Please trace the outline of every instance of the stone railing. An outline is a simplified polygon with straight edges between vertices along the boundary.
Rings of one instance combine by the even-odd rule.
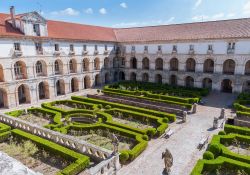
[[[109,172],[112,172],[110,171],[118,170],[120,166],[119,161],[119,155],[114,155],[113,156],[112,151],[107,150],[91,144],[82,140],[78,140],[75,138],[71,136],[66,135],[44,128],[20,119],[16,118],[0,113],[0,122],[1,122],[13,127],[27,132],[38,136],[54,142],[61,145],[74,150],[78,152],[89,156],[96,160],[101,161],[98,165],[94,167],[87,170],[89,174],[89,175],[110,174],[114,174]]]
[[[185,110],[173,108],[159,105],[155,104],[145,103],[141,101],[141,103],[139,100],[125,99],[123,97],[119,97],[119,98],[114,96],[98,95],[89,95],[88,93],[87,97],[92,98],[103,100],[109,101],[110,102],[114,102],[128,105],[133,106],[149,109],[170,113],[172,113],[182,117],[183,115],[183,111]]]

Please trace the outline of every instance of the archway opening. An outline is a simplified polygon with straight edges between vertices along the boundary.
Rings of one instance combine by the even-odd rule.
[[[195,72],[196,63],[194,59],[193,58],[189,58],[186,62],[186,71],[189,72]]]
[[[75,77],[71,79],[71,92],[78,92],[79,90],[79,83],[77,78]]]
[[[30,90],[28,86],[29,85],[25,85],[23,84],[19,86],[18,89],[18,98],[19,104],[31,103],[30,102]]]
[[[47,82],[40,82],[38,86],[38,90],[39,98],[40,100],[45,99],[49,99],[49,86]]]
[[[223,74],[233,75],[235,71],[235,61],[231,59],[227,60],[223,63]]]
[[[84,79],[84,89],[87,89],[91,88],[91,81],[89,76],[85,76]]]
[[[65,95],[65,85],[64,80],[58,80],[56,83],[56,88],[57,96],[64,95]]]
[[[163,59],[161,58],[157,58],[155,62],[155,69],[158,70],[163,70]]]
[[[250,93],[250,81],[246,81],[243,83],[243,87],[242,91],[245,92]]]
[[[203,67],[204,73],[213,73],[214,71],[214,61],[211,59],[206,59],[204,63],[204,69]]]
[[[109,58],[107,56],[104,60],[104,67],[105,69],[109,69],[110,65],[109,67]]]
[[[136,81],[137,80],[137,76],[136,73],[132,72],[130,75],[130,80],[132,81]]]
[[[162,75],[158,74],[156,74],[155,77],[155,82],[161,84],[162,84]]]
[[[222,92],[231,93],[232,93],[232,88],[233,90],[232,85],[232,81],[228,79],[224,79],[221,84],[221,88]]]
[[[110,82],[110,77],[109,73],[106,73],[105,76],[105,84],[111,83]]]
[[[82,62],[82,67],[83,71],[89,71],[89,60],[86,58],[84,58]]]
[[[186,76],[185,83],[186,87],[194,87],[194,79],[192,77],[188,76],[187,78]]]
[[[96,74],[95,77],[95,86],[101,86],[101,79],[99,74]]]
[[[248,61],[247,62],[245,66],[245,75],[250,75],[250,60]]]
[[[149,68],[149,60],[146,56],[144,59],[143,57],[142,64],[142,69],[148,70]]]
[[[100,70],[100,59],[99,58],[95,58],[94,63],[94,69],[96,70]]]
[[[142,76],[142,81],[144,82],[148,82],[149,81],[149,77],[148,73],[144,73]]]
[[[175,75],[171,75],[170,78],[170,85],[175,86],[177,85],[177,76]]]
[[[178,71],[178,67],[179,63],[177,58],[172,58],[170,61],[170,71]]]
[[[211,90],[212,88],[212,80],[209,78],[204,78],[202,82],[202,84],[203,88],[207,88]]]
[[[2,89],[0,89],[0,108],[7,108],[8,106],[8,98],[6,90]]]
[[[131,57],[130,64],[130,68],[133,69],[137,69],[137,60],[134,56],[132,59]]]
[[[118,80],[118,72],[114,72],[114,82],[117,82]]]
[[[63,74],[63,64],[61,60],[56,60],[54,64],[54,67],[55,75]]]
[[[4,76],[3,68],[1,64],[0,67],[0,82],[4,82],[5,81]]]
[[[71,59],[69,62],[69,65],[70,73],[77,73],[77,63],[75,59]]]
[[[121,71],[120,73],[119,71],[119,80],[124,81],[125,79],[125,73]]]

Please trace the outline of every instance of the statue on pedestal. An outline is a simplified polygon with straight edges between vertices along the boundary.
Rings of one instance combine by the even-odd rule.
[[[173,164],[173,157],[169,150],[167,149],[166,148],[165,152],[162,153],[162,159],[164,159],[165,166],[164,173],[168,175],[169,175],[170,171],[171,173],[171,168]]]
[[[112,138],[112,145],[114,146],[113,150],[113,154],[116,155],[118,153],[119,141],[116,135],[113,133],[112,136],[111,140]]]

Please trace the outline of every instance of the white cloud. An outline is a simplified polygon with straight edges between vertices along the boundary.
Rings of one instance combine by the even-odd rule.
[[[203,0],[197,0],[195,4],[193,9],[197,9],[201,4]]]
[[[250,1],[247,1],[245,5],[243,7],[243,14],[245,15],[249,15],[250,13]]]
[[[85,9],[84,12],[87,14],[93,14],[93,12],[94,12],[92,8],[87,8],[89,9]]]
[[[107,14],[107,10],[105,8],[101,8],[99,11],[100,14]]]
[[[76,16],[80,14],[79,11],[76,10],[72,8],[67,8],[64,10],[51,12],[52,15],[63,15],[72,16]]]
[[[123,8],[127,8],[128,7],[126,3],[124,2],[119,5]]]

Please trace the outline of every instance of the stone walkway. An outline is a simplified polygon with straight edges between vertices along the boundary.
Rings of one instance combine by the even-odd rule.
[[[175,123],[170,125],[170,129],[174,130],[174,134],[168,139],[162,138],[150,141],[147,148],[138,158],[128,165],[124,166],[119,172],[118,170],[118,175],[163,175],[164,164],[161,157],[164,150],[168,148],[172,154],[174,159],[174,163],[172,169],[171,175],[189,175],[196,163],[198,159],[202,158],[205,149],[198,151],[197,146],[202,137],[209,135],[211,140],[213,134],[217,134],[219,130],[213,130],[212,127],[214,117],[218,117],[220,113],[222,107],[226,108],[230,106],[234,100],[235,95],[230,94],[216,93],[212,93],[207,97],[202,100],[206,103],[203,106],[199,105],[197,114],[188,115],[187,123],[182,124],[178,121]],[[226,109],[226,115],[230,116],[231,111],[230,109]]]

